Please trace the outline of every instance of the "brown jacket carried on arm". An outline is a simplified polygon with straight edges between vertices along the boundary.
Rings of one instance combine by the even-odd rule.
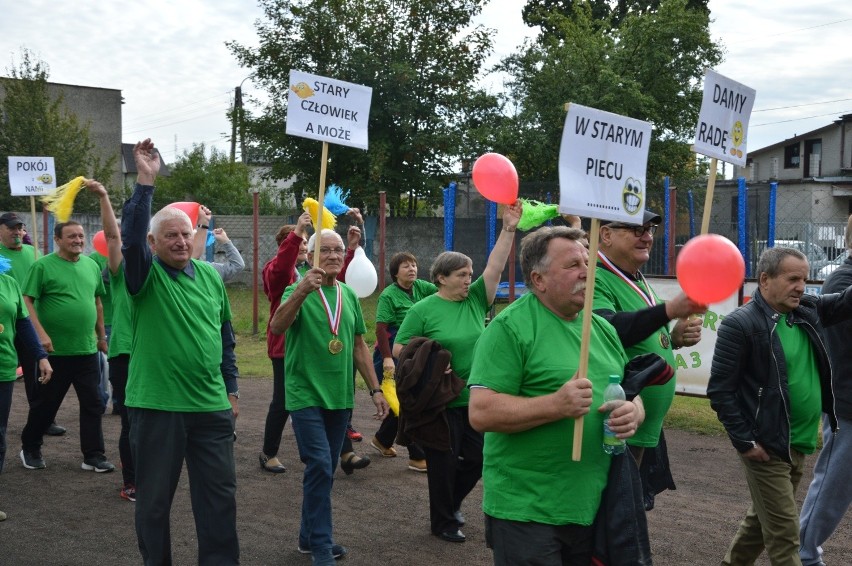
[[[446,373],[452,354],[437,342],[423,337],[413,337],[400,353],[395,377],[397,393],[400,403],[399,425],[396,443],[406,446],[415,441],[422,446],[440,450],[450,450],[449,426],[445,414],[447,404],[459,396],[465,384],[454,372]]]

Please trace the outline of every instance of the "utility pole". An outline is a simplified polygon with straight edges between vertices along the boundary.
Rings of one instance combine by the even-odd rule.
[[[236,141],[237,131],[237,121],[241,119],[241,109],[242,105],[241,96],[241,85],[235,88],[234,102],[232,110],[232,118],[231,146],[230,159],[231,163],[235,162]]]

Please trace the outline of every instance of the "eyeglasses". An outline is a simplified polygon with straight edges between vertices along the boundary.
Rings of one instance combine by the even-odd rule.
[[[342,255],[345,253],[345,249],[342,247],[337,247],[333,248],[327,247],[320,247],[319,250],[321,254],[328,255],[333,253],[338,255]]]
[[[608,227],[612,229],[616,229],[627,230],[632,231],[634,235],[638,238],[642,237],[646,232],[653,236],[657,230],[658,226],[657,225],[643,226],[619,225],[620,224],[609,224]]]

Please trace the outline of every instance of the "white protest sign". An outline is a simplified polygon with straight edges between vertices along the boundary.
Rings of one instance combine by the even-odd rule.
[[[651,125],[646,122],[572,103],[568,107],[561,144],[559,162],[560,195],[559,212],[612,221],[641,224],[646,201],[646,172],[648,151],[651,139]]]
[[[368,150],[368,124],[372,93],[372,89],[364,86],[293,70],[290,73],[286,127],[286,134]]]
[[[12,196],[37,196],[47,194],[56,188],[56,179],[54,157],[36,157],[8,156],[8,163],[9,181]]]
[[[704,95],[696,130],[694,148],[695,152],[740,166],[746,166],[748,125],[756,94],[755,90],[725,77],[712,70],[708,69],[705,73]]]

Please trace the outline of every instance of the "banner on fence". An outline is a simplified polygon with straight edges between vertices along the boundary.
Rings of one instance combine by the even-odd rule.
[[[646,122],[572,103],[568,106],[561,143],[559,161],[560,198],[559,212],[610,221],[641,224],[646,201],[646,174],[648,151],[651,139],[651,125]]]
[[[295,70],[290,71],[286,128],[286,134],[368,150],[368,124],[372,93],[372,89],[365,86],[311,74]]]

